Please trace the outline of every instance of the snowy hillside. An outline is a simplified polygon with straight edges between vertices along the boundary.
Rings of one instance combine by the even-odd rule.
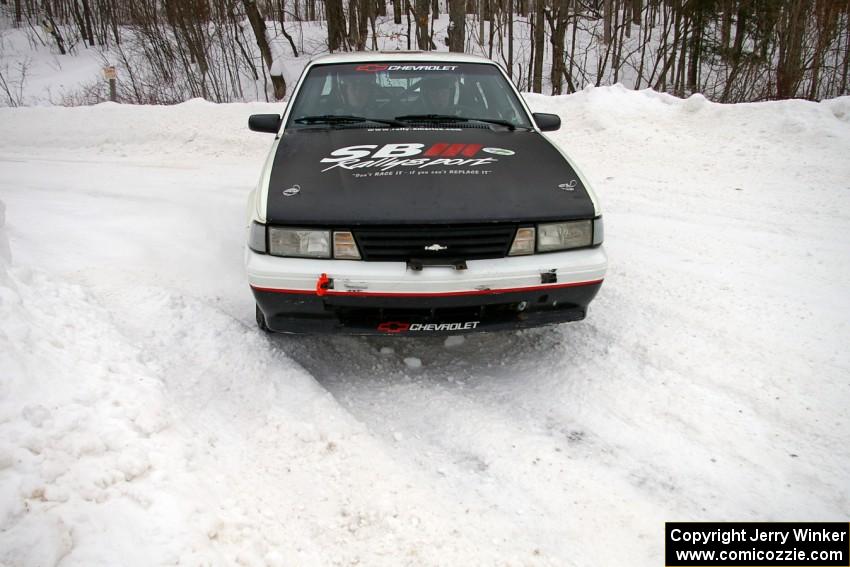
[[[197,100],[171,107],[0,108],[0,238],[0,565],[64,565],[660,565],[665,520],[846,520],[850,513],[850,293],[850,97],[816,104],[798,101],[727,106],[614,87],[591,89],[566,97],[529,96],[535,110],[559,113],[565,125],[552,136],[581,165],[602,201],[611,271],[585,322],[552,328],[445,339],[267,337],[255,329],[253,301],[241,268],[246,202],[272,138],[246,130],[248,114],[281,109],[267,104],[215,105]]]

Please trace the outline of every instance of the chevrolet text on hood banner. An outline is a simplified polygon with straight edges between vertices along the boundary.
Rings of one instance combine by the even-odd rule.
[[[366,128],[306,129],[287,132],[279,141],[269,185],[266,219],[271,223],[315,225],[401,224],[500,222],[538,222],[592,218],[595,213],[594,206],[577,174],[559,152],[539,133],[531,131],[501,131],[485,127],[453,129],[414,128],[406,129],[370,129]]]

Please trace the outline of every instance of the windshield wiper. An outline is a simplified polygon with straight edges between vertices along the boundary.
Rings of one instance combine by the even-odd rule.
[[[373,118],[350,115],[314,115],[295,118],[294,122],[300,124],[340,124],[349,123],[372,122],[400,127],[406,127],[408,125],[398,120],[390,119]]]
[[[403,121],[415,121],[419,120],[423,121],[442,122],[482,122],[504,126],[512,130],[516,129],[516,125],[506,120],[483,118],[476,118],[442,114],[416,114],[412,115],[404,115],[395,117],[396,120]]]
[[[513,123],[507,120],[484,118],[467,118],[471,121],[481,122],[499,125],[505,126],[511,130],[514,130],[518,127]]]

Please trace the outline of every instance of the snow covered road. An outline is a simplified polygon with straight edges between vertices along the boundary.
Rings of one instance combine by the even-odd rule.
[[[602,201],[611,271],[585,322],[546,329],[449,339],[266,337],[254,327],[252,298],[242,271],[244,205],[271,140],[244,127],[251,112],[274,111],[274,105],[214,105],[196,101],[173,107],[123,107],[0,109],[0,259],[0,564],[19,565],[231,565],[661,565],[664,520],[846,520],[850,513],[850,168],[850,97],[818,104],[797,101],[727,106],[611,87],[556,98],[532,96],[534,110],[558,112],[565,125],[553,136],[583,168]]]

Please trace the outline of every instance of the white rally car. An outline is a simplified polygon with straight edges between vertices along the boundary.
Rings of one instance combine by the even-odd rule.
[[[282,116],[275,114],[250,116],[250,129],[276,134],[259,182],[250,199],[246,268],[257,306],[257,324],[266,331],[301,333],[396,334],[453,333],[530,327],[583,319],[604,278],[607,266],[600,209],[591,188],[565,154],[541,133],[560,128],[559,116],[532,112],[498,64],[480,57],[443,53],[377,52],[330,55],[308,63]]]

